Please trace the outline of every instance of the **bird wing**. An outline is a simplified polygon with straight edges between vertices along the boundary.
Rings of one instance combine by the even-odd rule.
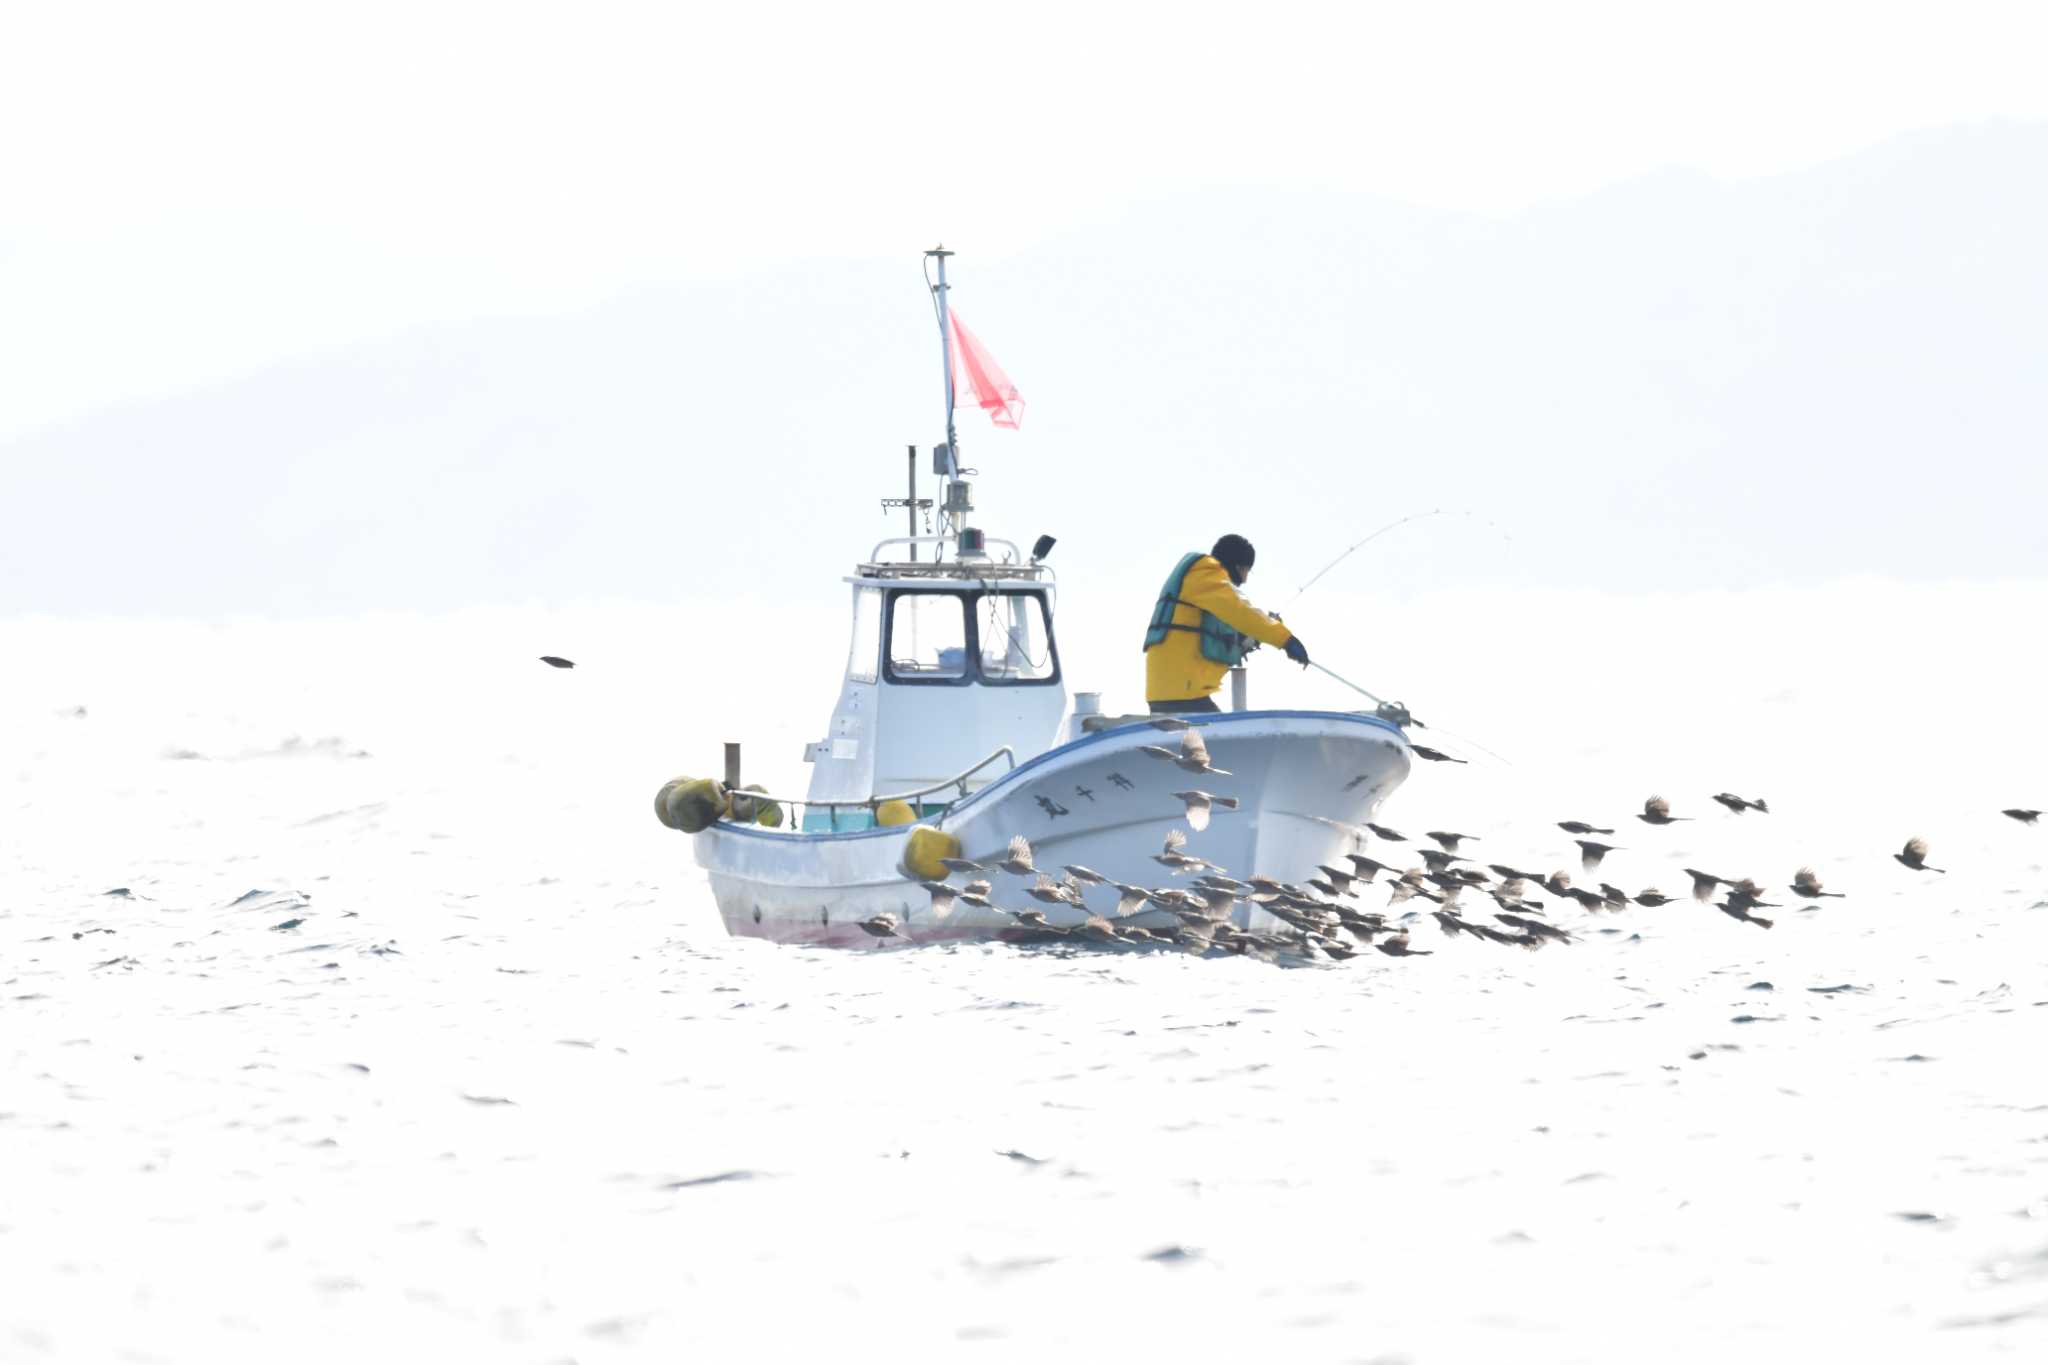
[[[1653,795],[1645,802],[1644,813],[1656,817],[1668,816],[1669,810],[1669,802],[1660,795]]]
[[[1163,851],[1170,854],[1177,853],[1184,847],[1187,841],[1187,837],[1185,833],[1177,828],[1170,830],[1164,841]]]
[[[1210,755],[1206,744],[1199,732],[1193,729],[1188,729],[1182,733],[1181,749],[1183,757],[1206,764],[1210,761]]]
[[[1915,861],[1924,860],[1929,850],[1927,842],[1922,838],[1916,836],[1908,841],[1904,848],[1904,852],[1908,860]]]
[[[1024,836],[1018,835],[1011,839],[1008,846],[1009,859],[1028,865],[1031,863],[1032,853],[1028,840]]]

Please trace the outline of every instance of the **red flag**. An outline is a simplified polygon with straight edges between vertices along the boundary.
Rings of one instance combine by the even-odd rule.
[[[989,413],[996,427],[1015,429],[1021,424],[1023,401],[1017,390],[978,339],[964,325],[956,313],[949,308],[955,404],[975,404]]]

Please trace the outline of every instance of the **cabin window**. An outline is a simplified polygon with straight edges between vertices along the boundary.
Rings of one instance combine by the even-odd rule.
[[[964,682],[968,676],[968,596],[946,592],[902,592],[894,595],[890,607],[888,668],[890,679],[897,682]]]
[[[881,641],[882,589],[864,587],[855,589],[852,642],[847,671],[848,680],[855,682],[874,683],[877,678]]]
[[[1032,592],[991,592],[981,596],[975,611],[982,681],[998,685],[1055,681],[1058,668],[1043,594]]]

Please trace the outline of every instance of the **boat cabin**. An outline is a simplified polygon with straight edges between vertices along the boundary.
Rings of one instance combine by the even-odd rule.
[[[1054,630],[1055,584],[1048,566],[1023,557],[1012,542],[970,534],[885,539],[847,582],[851,587],[852,631],[844,678],[826,737],[807,746],[805,760],[813,765],[804,824],[806,830],[854,830],[874,824],[873,800],[903,795],[921,816],[931,814],[1057,743],[1068,704]],[[918,546],[930,545],[932,558],[917,560]]]

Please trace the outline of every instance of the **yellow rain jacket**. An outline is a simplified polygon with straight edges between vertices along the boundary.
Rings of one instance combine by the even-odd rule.
[[[1202,645],[1202,617],[1206,613],[1240,634],[1274,647],[1284,647],[1293,637],[1287,627],[1254,608],[1237,590],[1223,565],[1210,555],[1198,556],[1182,576],[1169,628],[1161,642],[1145,647],[1147,701],[1180,701],[1210,696],[1219,689],[1230,664],[1205,657]]]

